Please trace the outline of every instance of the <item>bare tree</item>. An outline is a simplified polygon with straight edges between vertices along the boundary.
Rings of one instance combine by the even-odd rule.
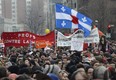
[[[99,25],[98,23],[97,25],[98,27],[103,26],[104,26],[103,22],[104,22],[105,15],[104,14],[105,9],[104,0],[99,1],[95,0],[91,0],[88,5],[89,6],[88,9],[91,16],[94,21],[97,20],[98,20]]]
[[[26,25],[29,27],[30,31],[37,34],[38,32],[39,34],[41,30],[42,32],[42,28],[40,26],[43,22],[44,24],[44,19],[43,21],[42,16],[38,15],[38,12],[33,11],[35,12],[31,11],[29,15],[27,16]]]
[[[38,11],[35,11],[31,10],[29,15],[27,16],[26,25],[29,27],[30,31],[36,34],[40,33],[42,31],[42,27],[39,26],[42,25],[44,22],[44,18],[43,20],[42,15],[41,17],[38,13]]]
[[[28,28],[29,30],[30,31],[36,34],[43,34],[44,33],[45,25],[45,18],[44,9],[43,5],[44,5],[43,1],[37,0],[36,0],[32,2],[30,8],[28,5],[28,8],[26,10],[26,21],[24,22]]]
[[[78,8],[79,10],[78,11],[89,17],[93,20],[93,25],[95,25],[99,27],[101,28],[99,29],[105,30],[103,29],[104,23],[104,19],[106,15],[105,14],[105,0],[77,0],[81,2],[78,3]],[[98,22],[97,23],[95,22],[97,19]]]

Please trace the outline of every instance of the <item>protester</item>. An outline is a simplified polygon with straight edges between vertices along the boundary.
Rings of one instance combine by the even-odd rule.
[[[0,80],[94,80],[98,79],[103,80],[116,80],[116,46],[114,42],[111,42],[107,45],[109,45],[109,50],[105,50],[105,47],[104,49],[102,44],[102,48],[98,49],[94,48],[92,44],[87,50],[85,50],[80,52],[76,51],[72,51],[68,49],[70,48],[60,48],[56,50],[54,50],[54,48],[49,49],[49,51],[44,51],[44,49],[37,49],[33,48],[30,55],[30,51],[28,48],[24,47],[19,48],[13,47],[8,48],[7,56],[4,56],[3,53],[1,58],[0,56]],[[102,41],[101,39],[101,43],[103,43]],[[100,45],[99,46],[100,48]]]
[[[13,74],[9,74],[8,78],[12,80],[14,80],[19,76],[17,74],[11,73]]]
[[[59,76],[60,80],[70,80],[68,78],[68,74],[65,70],[61,70],[59,73]]]
[[[105,80],[109,80],[109,73],[106,67],[102,65],[100,66],[95,69],[94,68],[93,75],[93,79],[98,79]]]
[[[0,67],[0,79],[4,77],[7,77],[7,71],[5,67]]]
[[[85,69],[87,75],[89,79],[90,80],[94,79],[93,78],[93,69],[94,71],[93,67],[89,66]]]

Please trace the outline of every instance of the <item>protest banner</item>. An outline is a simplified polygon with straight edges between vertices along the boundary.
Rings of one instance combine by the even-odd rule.
[[[76,33],[71,39],[71,50],[83,51],[83,47],[84,39],[84,33],[82,32],[78,33]]]
[[[77,32],[79,31],[74,32],[72,35],[68,36],[63,35],[62,33],[58,31],[57,36],[57,46],[63,47],[67,46],[71,47],[71,51],[72,50],[82,51],[83,50],[84,36],[83,32],[79,33]]]
[[[5,47],[16,46],[14,47],[28,46],[29,46],[31,40],[32,45],[33,44],[35,44],[35,42],[40,40],[43,41],[48,41],[52,43],[56,42],[55,41],[54,31],[52,31],[46,35],[37,35],[30,32],[25,31],[23,32],[3,32],[1,36],[2,39],[5,45]]]
[[[71,46],[71,38],[68,38],[60,32],[58,30],[57,37],[57,46],[62,47],[67,46]]]
[[[90,36],[89,36],[85,38],[84,37],[84,42],[87,43],[99,43],[99,37],[98,28],[94,28],[91,32]]]

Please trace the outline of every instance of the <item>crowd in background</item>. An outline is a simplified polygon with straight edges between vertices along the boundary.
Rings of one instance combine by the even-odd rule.
[[[37,49],[33,48],[31,52],[28,47],[22,47],[18,48],[12,47],[7,48],[6,55],[4,55],[4,52],[0,51],[1,52],[0,57],[0,80],[116,80],[116,42],[114,41],[110,41],[104,42],[101,40],[99,48],[95,48],[97,47],[91,45],[85,50],[80,52],[76,51],[71,51],[67,48],[57,48],[51,47],[43,49]],[[106,44],[108,44],[107,47],[104,48],[104,44],[106,47]]]

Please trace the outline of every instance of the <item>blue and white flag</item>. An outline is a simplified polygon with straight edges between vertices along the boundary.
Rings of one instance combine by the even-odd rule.
[[[56,12],[56,28],[66,28],[75,29],[79,28],[77,29],[82,29],[84,31],[84,35],[85,37],[89,36],[91,29],[92,25],[91,27],[92,20],[84,15],[72,9],[67,7],[60,4],[56,4],[55,8],[56,10],[55,14]]]

